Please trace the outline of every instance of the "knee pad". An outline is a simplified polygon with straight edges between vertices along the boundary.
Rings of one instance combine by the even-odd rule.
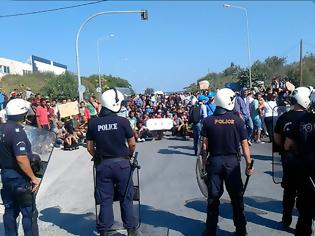
[[[21,187],[17,187],[15,190],[15,192],[16,198],[18,203],[21,208],[30,207],[32,206],[34,202],[34,198],[33,193],[29,189]]]

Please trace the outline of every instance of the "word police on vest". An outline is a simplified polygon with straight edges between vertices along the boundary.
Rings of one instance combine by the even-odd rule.
[[[101,131],[102,131],[117,130],[117,123],[113,123],[115,124],[108,124],[102,125],[98,125],[98,132]]]
[[[231,119],[215,119],[215,124],[223,125],[227,124],[234,125],[235,120]]]

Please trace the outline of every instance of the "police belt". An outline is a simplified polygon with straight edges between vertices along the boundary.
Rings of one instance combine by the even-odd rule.
[[[218,157],[230,157],[232,156],[235,157],[233,156],[237,157],[238,155],[238,153],[230,153],[228,154],[214,154],[212,155],[210,154],[209,158]]]
[[[94,160],[95,164],[99,164],[104,161],[107,162],[116,163],[114,162],[119,162],[123,160],[129,160],[131,159],[127,156],[119,157],[106,156],[98,154],[95,154],[93,158],[93,162]]]

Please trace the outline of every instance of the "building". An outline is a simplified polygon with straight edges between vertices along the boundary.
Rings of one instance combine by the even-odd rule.
[[[67,71],[67,66],[53,61],[36,56],[32,55],[28,61],[29,62],[25,63],[5,58],[0,58],[0,79],[5,75],[9,74],[16,75],[23,75],[36,72],[51,72],[57,75],[59,75]]]

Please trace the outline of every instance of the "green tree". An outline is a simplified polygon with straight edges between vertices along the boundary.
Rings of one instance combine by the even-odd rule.
[[[145,95],[150,95],[154,93],[154,89],[152,88],[146,88],[144,92]]]
[[[65,73],[60,75],[56,77],[51,79],[41,90],[42,95],[47,95],[52,98],[64,99],[77,97],[78,93],[77,88],[78,88],[77,83],[76,76],[68,72]]]

